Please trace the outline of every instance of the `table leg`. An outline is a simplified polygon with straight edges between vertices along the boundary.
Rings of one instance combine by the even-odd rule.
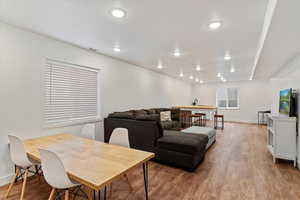
[[[148,162],[144,162],[146,163],[143,163],[143,170],[144,180],[145,192],[145,196],[146,198],[144,199],[148,200]]]

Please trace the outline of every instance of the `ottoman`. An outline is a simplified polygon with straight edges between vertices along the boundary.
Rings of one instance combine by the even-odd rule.
[[[181,131],[183,133],[189,133],[198,134],[207,135],[208,137],[208,143],[206,147],[207,150],[216,140],[216,130],[212,128],[208,127],[193,126],[191,127],[190,127]]]
[[[156,155],[156,160],[163,162],[192,171],[194,170],[203,159],[205,155],[206,151],[206,147],[208,142],[208,135],[199,134],[183,133],[179,131],[169,131],[165,130],[162,137],[157,140],[157,148],[155,153]]]

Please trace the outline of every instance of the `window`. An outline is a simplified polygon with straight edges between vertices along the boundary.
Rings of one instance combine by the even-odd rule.
[[[53,60],[47,59],[45,73],[45,109],[44,114],[46,126],[67,125],[100,120],[100,87],[99,70],[87,67],[67,63]]]
[[[217,107],[225,109],[238,109],[239,107],[239,89],[237,88],[221,88],[217,89],[216,99],[216,103]]]

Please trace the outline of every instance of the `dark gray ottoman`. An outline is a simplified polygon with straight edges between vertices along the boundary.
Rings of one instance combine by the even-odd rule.
[[[174,165],[191,171],[195,169],[205,156],[207,143],[208,143],[208,135],[196,134],[184,133],[177,131],[164,131],[164,136],[157,140],[157,144],[156,159],[160,161]]]
[[[193,126],[191,127],[190,127],[181,131],[181,132],[185,133],[189,133],[198,134],[207,135],[209,139],[208,143],[206,147],[207,150],[216,140],[216,130],[214,128],[208,127]]]

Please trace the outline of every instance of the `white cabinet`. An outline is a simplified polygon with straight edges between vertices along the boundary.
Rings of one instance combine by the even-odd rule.
[[[267,120],[268,118],[267,122],[268,142],[267,147],[270,152],[273,156],[273,160],[275,164],[277,158],[282,159],[290,160],[294,161],[294,166],[296,166],[297,158],[297,133],[296,129],[297,123],[297,118],[295,117],[290,117],[278,116],[268,115]]]

